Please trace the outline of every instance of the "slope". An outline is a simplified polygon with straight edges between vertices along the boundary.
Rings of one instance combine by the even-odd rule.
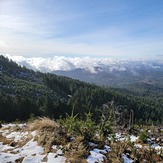
[[[161,123],[163,118],[162,108],[155,108],[155,104],[151,105],[150,101],[141,97],[141,98],[131,95],[125,94],[113,89],[104,88],[94,85],[83,82],[66,77],[63,77],[48,73],[46,74],[38,72],[35,72],[24,67],[20,67],[15,63],[0,55],[0,121],[12,121],[17,119],[22,120],[26,120],[35,116],[48,116],[56,119],[60,117],[60,116],[65,117],[66,113],[70,114],[74,109],[74,113],[80,116],[85,116],[85,112],[92,111],[94,119],[98,121],[101,111],[99,110],[103,109],[103,104],[110,102],[112,100],[114,100],[116,106],[124,106],[121,108],[125,108],[127,117],[131,116],[130,115],[130,111],[133,110],[135,114],[135,121],[141,123],[142,121],[148,123],[154,122]]]

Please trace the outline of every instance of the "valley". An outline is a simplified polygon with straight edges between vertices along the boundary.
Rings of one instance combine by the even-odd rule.
[[[117,162],[131,163],[137,161],[139,162],[147,160],[151,162],[162,162],[163,139],[162,126],[163,121],[162,98],[162,85],[156,82],[149,80],[143,80],[140,82],[129,83],[122,87],[100,86],[64,76],[60,76],[50,73],[44,73],[32,70],[21,66],[5,57],[0,56],[0,127],[0,149],[1,153],[0,158],[0,162],[48,162],[50,163],[54,161],[61,163],[66,161],[73,162],[78,161],[91,163],[98,162]]]

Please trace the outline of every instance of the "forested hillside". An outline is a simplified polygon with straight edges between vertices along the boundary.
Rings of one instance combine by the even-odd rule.
[[[163,115],[162,104],[157,104],[150,98],[144,98],[143,96],[139,96],[119,90],[105,88],[71,79],[72,78],[63,77],[52,74],[46,74],[39,72],[35,72],[24,67],[20,67],[14,62],[7,59],[0,55],[0,121],[13,121],[17,119],[20,120],[26,120],[32,117],[37,116],[48,116],[56,119],[60,117],[60,116],[65,117],[66,113],[71,114],[72,110],[74,110],[74,113],[82,117],[87,113],[91,111],[93,114],[93,118],[97,121],[105,104],[113,100],[118,112],[125,113],[126,119],[129,118],[132,109],[134,113],[134,118],[135,122],[140,123],[147,123],[151,124],[153,122],[157,124],[163,123]]]

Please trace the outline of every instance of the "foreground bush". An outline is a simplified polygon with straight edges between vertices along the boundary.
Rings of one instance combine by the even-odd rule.
[[[97,130],[97,127],[95,123],[92,119],[92,114],[90,113],[85,113],[85,119],[83,120],[77,117],[77,115],[73,115],[73,112],[71,115],[67,115],[65,119],[60,119],[59,122],[63,128],[64,128],[67,133],[77,136],[83,136],[85,140],[91,141],[93,137],[94,137]]]
[[[147,141],[147,134],[143,131],[142,131],[139,136],[139,140],[143,143],[146,143]]]

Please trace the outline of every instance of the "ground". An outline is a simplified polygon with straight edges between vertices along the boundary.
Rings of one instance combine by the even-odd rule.
[[[71,137],[70,142],[66,141],[67,137],[56,140],[57,135],[55,134],[58,133],[64,135],[57,124],[52,122],[53,121],[48,121],[48,126],[44,119],[44,123],[37,122],[37,125],[29,124],[23,123],[25,124],[2,124],[0,130],[0,163],[21,163],[19,162],[26,163],[56,163],[77,162],[73,160],[71,155],[75,155],[77,151],[69,151],[74,149],[72,142],[76,143],[78,138]],[[138,136],[131,135],[125,136],[127,135],[121,133],[117,133],[108,139],[109,144],[104,145],[103,147],[99,148],[99,145],[93,142],[89,142],[89,150],[86,158],[81,159],[81,162],[96,163],[96,162],[100,163],[105,162],[115,162],[116,158],[119,162],[130,163],[134,162],[140,157],[139,159],[146,159],[151,155],[147,156],[148,150],[149,154],[153,149],[151,160],[157,160],[162,162],[163,160],[161,160],[162,156],[163,146],[156,143],[155,138],[148,138],[148,143],[143,144],[138,141]],[[76,150],[78,150],[81,144],[76,146]],[[77,156],[75,160],[78,160]],[[146,155],[143,154],[146,153]]]

